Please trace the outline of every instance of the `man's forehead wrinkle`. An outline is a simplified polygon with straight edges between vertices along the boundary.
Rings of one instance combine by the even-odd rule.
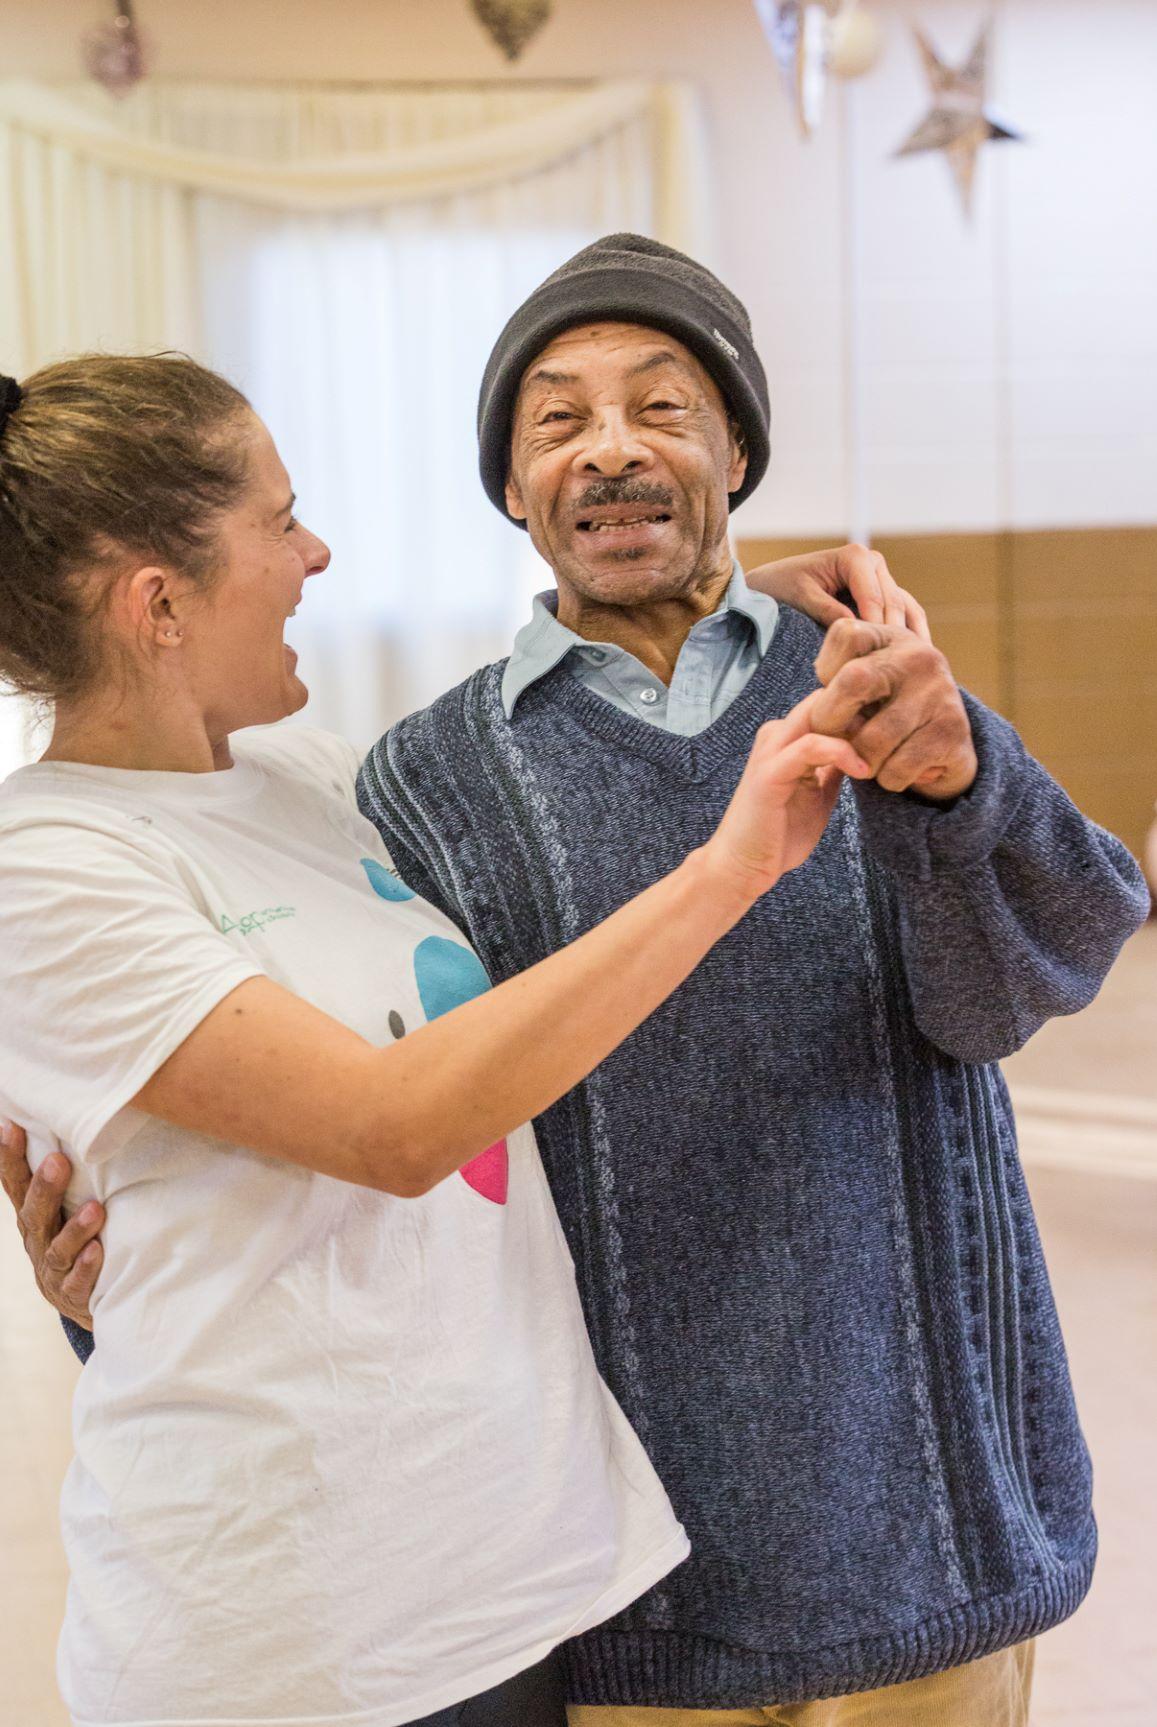
[[[631,379],[671,366],[690,378],[698,378],[698,371],[694,356],[669,348],[661,348],[628,368],[626,376]],[[549,366],[535,365],[523,378],[521,392],[528,391],[535,386],[562,387],[583,383],[581,374],[570,371],[562,371]]]
[[[633,377],[654,370],[661,369],[670,364],[685,373],[693,374],[693,363],[690,354],[685,358],[676,352],[669,350],[660,350],[631,368],[629,375]]]

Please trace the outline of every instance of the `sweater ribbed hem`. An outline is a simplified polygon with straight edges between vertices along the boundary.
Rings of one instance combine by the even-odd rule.
[[[867,1691],[919,1678],[983,1657],[1046,1631],[1073,1613],[1089,1589],[1096,1551],[1017,1593],[954,1606],[904,1631],[858,1639],[804,1652],[767,1653],[730,1645],[714,1639],[661,1631],[622,1632],[601,1627],[563,1648],[569,1700],[590,1705],[706,1709],[743,1708],[798,1703]]]

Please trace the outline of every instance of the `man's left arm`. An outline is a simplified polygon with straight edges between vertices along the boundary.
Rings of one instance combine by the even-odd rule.
[[[896,884],[903,961],[918,1026],[935,1045],[959,1059],[982,1063],[1009,1056],[1051,1017],[1078,1011],[1093,999],[1124,942],[1144,921],[1151,903],[1140,869],[1121,842],[1088,820],[1026,749],[1011,725],[956,686],[944,655],[906,631],[844,621],[831,629],[815,666],[825,690],[813,722],[817,729],[849,737],[875,770],[875,779],[855,787],[866,846]]]

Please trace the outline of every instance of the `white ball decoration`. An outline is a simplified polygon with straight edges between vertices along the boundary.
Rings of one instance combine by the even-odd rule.
[[[877,18],[856,4],[843,9],[832,21],[830,28],[829,68],[832,74],[845,79],[858,78],[871,71],[879,59],[883,46],[883,30]]]

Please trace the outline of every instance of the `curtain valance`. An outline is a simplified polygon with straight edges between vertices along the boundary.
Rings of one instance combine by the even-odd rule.
[[[193,146],[173,117],[181,86],[149,85],[116,109],[97,91],[36,85],[22,79],[0,81],[0,125],[57,147],[92,164],[141,179],[288,210],[337,211],[455,195],[534,175],[632,123],[651,120],[658,172],[656,224],[673,243],[689,243],[698,225],[699,156],[693,91],[684,86],[613,83],[587,87],[501,87],[476,103],[452,87],[422,105],[426,115],[442,113],[444,125],[425,123],[419,137],[397,125],[369,127],[369,134],[395,138],[367,151],[365,92],[329,93],[332,112],[318,126],[318,91],[233,87],[229,95],[235,112],[247,102],[299,106],[304,113],[292,115],[294,135],[325,139],[324,152],[302,157],[280,145],[268,153]],[[403,86],[368,94],[385,112],[405,99]],[[343,109],[354,121],[339,125]]]

